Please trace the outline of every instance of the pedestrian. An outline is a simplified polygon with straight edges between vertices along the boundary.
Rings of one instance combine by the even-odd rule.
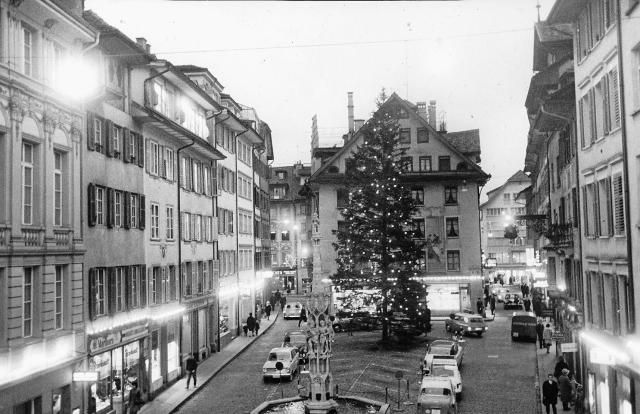
[[[523,283],[522,282],[520,286],[522,295],[525,296],[525,284]]]
[[[543,338],[547,352],[548,353],[550,352],[550,348],[552,340],[553,331],[551,328],[550,324],[547,323],[544,329],[543,334]]]
[[[286,296],[281,296],[280,303],[282,312],[283,311],[284,311],[285,306],[287,301]]]
[[[502,275],[499,276],[499,281],[502,288],[504,285],[504,279]]]
[[[560,398],[563,406],[563,411],[570,411],[569,403],[571,402],[574,390],[569,376],[570,370],[565,368],[566,369],[562,369],[560,377],[558,379],[558,389],[560,394]]]
[[[265,309],[265,313],[268,321],[270,318],[270,314],[272,309],[271,304],[271,302],[267,301]]]
[[[557,405],[558,389],[558,384],[554,380],[554,376],[550,373],[547,380],[542,384],[543,403],[546,410],[546,414],[550,414],[550,407],[552,407],[554,414],[557,414],[556,403]]]
[[[491,314],[494,315],[495,315],[496,303],[496,296],[494,293],[490,298],[490,306]]]
[[[307,322],[307,320],[306,311],[304,307],[301,308],[298,325],[299,328],[302,322]]]
[[[538,319],[538,321],[536,327],[536,331],[538,339],[539,344],[539,348],[541,349],[545,346],[544,341],[543,335],[544,331],[544,324],[543,324],[541,319]]]
[[[256,319],[254,318],[252,313],[249,313],[249,315],[246,321],[246,324],[248,332],[253,336],[255,329]]]
[[[554,368],[554,377],[559,378],[563,370],[568,370],[569,366],[563,356],[559,356],[556,364]]]
[[[193,385],[195,389],[197,385],[197,362],[195,356],[198,354],[194,353],[190,354],[186,361],[186,365],[185,367],[187,372],[187,376],[186,389],[189,389],[190,380],[193,378]]]
[[[476,303],[477,311],[477,313],[481,315],[483,315],[484,307],[484,305],[482,300],[479,296]]]
[[[528,312],[530,312],[531,308],[531,301],[528,296],[526,296],[523,301],[525,311]]]
[[[254,328],[255,336],[258,336],[258,334],[260,327],[258,319],[257,321],[256,319]]]
[[[139,412],[140,408],[144,405],[144,401],[142,397],[142,393],[138,387],[137,381],[132,381],[132,388],[129,395],[129,414],[135,414]]]
[[[280,291],[277,289],[274,295],[274,298],[275,302],[273,303],[277,303],[280,302],[282,296]]]

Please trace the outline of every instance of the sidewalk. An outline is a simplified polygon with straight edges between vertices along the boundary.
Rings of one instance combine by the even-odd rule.
[[[545,413],[544,407],[542,404],[542,382],[547,379],[548,374],[554,372],[556,362],[561,354],[559,345],[554,340],[553,343],[548,354],[546,348],[539,349],[539,344],[536,341],[536,365],[537,369],[536,382],[536,388],[538,396],[537,411],[539,413]],[[558,402],[556,406],[558,412],[567,413],[575,413],[573,406],[569,411],[563,411],[562,403],[558,397]]]
[[[225,347],[219,352],[211,354],[209,358],[199,364],[197,371],[198,387],[194,388],[186,389],[186,375],[175,383],[160,393],[154,400],[147,403],[138,411],[142,414],[149,414],[153,413],[162,414],[171,413],[190,398],[194,393],[211,379],[220,371],[238,356],[260,336],[270,329],[278,318],[280,312],[272,313],[270,320],[265,319],[261,319],[260,324],[260,331],[258,336],[240,336],[234,339]]]

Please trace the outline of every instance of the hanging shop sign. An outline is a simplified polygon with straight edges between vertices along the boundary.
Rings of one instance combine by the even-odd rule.
[[[75,382],[97,382],[99,378],[99,373],[96,371],[77,371],[72,373],[72,380]]]
[[[573,342],[569,342],[571,343],[562,343],[561,346],[561,351],[564,352],[568,353],[571,352],[577,352],[578,350],[578,348],[577,343]]]

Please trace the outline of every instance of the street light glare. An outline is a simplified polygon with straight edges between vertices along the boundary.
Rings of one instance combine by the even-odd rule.
[[[78,101],[86,99],[96,94],[100,85],[97,66],[81,56],[74,55],[68,57],[62,61],[59,70],[59,78],[54,87],[62,94],[71,99]]]

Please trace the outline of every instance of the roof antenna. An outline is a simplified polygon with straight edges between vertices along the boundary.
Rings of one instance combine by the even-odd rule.
[[[538,23],[541,21],[540,16],[540,10],[541,6],[539,0],[537,0],[537,6],[536,4],[537,12],[537,19]]]

